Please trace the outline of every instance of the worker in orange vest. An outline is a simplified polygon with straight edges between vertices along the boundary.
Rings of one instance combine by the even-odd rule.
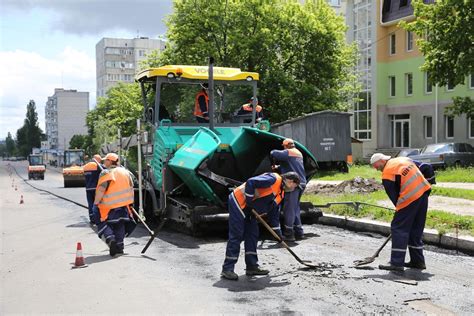
[[[208,83],[201,84],[201,90],[196,94],[195,99],[194,116],[195,116],[198,123],[208,123],[209,121],[208,106],[209,102],[208,89],[208,85]]]
[[[105,241],[109,247],[109,252],[111,256],[124,253],[124,238],[132,232],[136,225],[130,207],[134,202],[134,195],[133,182],[129,171],[119,165],[119,158],[117,154],[113,153],[108,153],[104,159],[104,164],[107,169],[103,170],[98,181],[94,206],[94,215],[99,238],[104,237]]]
[[[253,110],[253,103],[254,97],[250,98],[247,103],[243,104],[237,113],[237,115],[241,115],[252,114]],[[262,106],[258,104],[258,99],[256,102],[257,106],[256,107],[256,120],[257,122],[261,120],[263,117],[263,110]]]
[[[300,200],[306,186],[306,175],[304,167],[303,155],[295,146],[294,139],[287,138],[282,141],[283,150],[272,150],[270,154],[272,158],[279,166],[281,173],[291,172],[296,172],[300,178],[300,184],[294,191],[286,193],[284,200],[283,207],[284,220],[283,239],[292,242],[296,240],[300,240],[304,238],[304,234],[300,214]]]
[[[428,199],[431,189],[430,185],[416,165],[410,158],[404,157],[390,158],[392,157],[381,153],[376,153],[371,156],[370,162],[373,167],[382,172],[382,182],[388,196],[395,206],[396,210],[391,224],[392,244],[391,258],[388,264],[379,265],[379,268],[384,270],[403,271],[405,267],[420,269],[426,269],[425,260],[423,254],[423,246],[422,237],[425,224],[428,205]],[[410,262],[405,263],[406,247],[408,246],[410,257]]]
[[[281,236],[279,224],[279,206],[284,196],[285,192],[294,190],[299,184],[300,180],[297,174],[293,172],[280,175],[276,173],[265,173],[261,175],[250,178],[246,182],[235,189],[229,195],[228,203],[229,217],[229,238],[226,249],[225,259],[220,277],[230,280],[238,280],[238,275],[234,272],[234,268],[239,256],[241,242],[244,241],[245,252],[246,274],[250,276],[259,275],[265,275],[270,272],[259,267],[257,253],[257,244],[259,233],[257,220],[252,214],[252,209],[255,209],[258,214],[266,214],[271,227]]]
[[[86,195],[88,203],[89,219],[91,224],[93,224],[93,209],[95,197],[95,193],[99,177],[101,172],[105,167],[101,165],[103,159],[99,154],[95,154],[90,162],[83,166],[84,175],[85,177],[85,181]]]

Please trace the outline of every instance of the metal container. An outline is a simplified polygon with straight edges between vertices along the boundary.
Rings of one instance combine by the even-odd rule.
[[[350,127],[350,113],[327,110],[308,114],[297,118],[282,122],[271,126],[271,132],[277,134],[296,140],[306,147],[313,155],[317,161],[320,169],[339,169],[343,171],[348,171],[347,167],[347,163],[352,163],[352,157]]]

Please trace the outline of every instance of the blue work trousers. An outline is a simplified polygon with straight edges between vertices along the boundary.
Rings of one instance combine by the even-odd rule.
[[[86,189],[86,194],[88,205],[89,220],[92,222],[93,216],[93,212],[92,210],[94,205],[95,195],[95,189]]]
[[[128,226],[134,222],[129,216],[127,207],[120,207],[110,210],[106,221],[100,222],[97,226],[99,239],[100,238],[104,237],[106,243],[109,245],[111,241],[115,241],[119,250],[124,250],[124,239],[127,234],[131,233]]]
[[[226,249],[226,255],[223,267],[223,271],[234,271],[235,264],[237,263],[240,251],[240,245],[243,240],[244,242],[245,256],[245,261],[247,268],[251,268],[258,267],[257,246],[259,231],[257,220],[254,216],[251,216],[251,212],[241,210],[233,198],[233,194],[229,194],[229,238]]]
[[[427,191],[419,198],[404,208],[396,212],[391,223],[392,242],[391,259],[390,261],[392,265],[399,266],[404,266],[407,245],[408,246],[411,260],[414,263],[424,263],[425,261],[423,254],[423,246],[422,237],[425,224],[428,205],[428,198],[431,191]]]
[[[295,236],[303,237],[304,233],[302,226],[300,211],[300,201],[303,190],[299,186],[293,191],[289,192],[285,192],[283,205],[284,223],[284,227],[283,231],[286,236]]]

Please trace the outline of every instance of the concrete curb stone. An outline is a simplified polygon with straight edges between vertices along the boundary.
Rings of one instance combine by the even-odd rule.
[[[384,235],[390,234],[390,224],[366,219],[358,219],[347,217],[330,214],[325,214],[318,219],[318,223],[325,225],[332,226],[355,231],[362,231],[378,233]],[[427,244],[434,245],[443,248],[460,251],[471,256],[474,255],[474,238],[470,236],[453,236],[452,234],[440,235],[437,230],[431,229],[425,229],[423,235],[423,241]]]

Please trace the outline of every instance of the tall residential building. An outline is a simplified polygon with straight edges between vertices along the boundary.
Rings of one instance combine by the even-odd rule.
[[[76,90],[65,90],[61,88],[56,88],[54,94],[48,98],[45,108],[46,133],[50,149],[63,150],[69,148],[69,142],[73,135],[83,135],[87,134],[86,119],[87,112],[89,111],[89,92],[79,92]]]
[[[144,37],[130,39],[102,38],[96,45],[96,84],[97,88],[96,93],[98,98],[106,95],[107,90],[115,85],[119,82],[133,82],[135,74],[138,70],[140,61],[146,58],[146,55],[155,50],[163,51],[165,47],[165,41],[158,39],[151,39]]]
[[[456,86],[438,87],[430,83],[428,74],[419,70],[424,60],[416,44],[416,36],[397,26],[400,20],[412,21],[414,18],[411,0],[348,0],[346,19],[349,27],[348,38],[350,42],[357,41],[361,57],[357,66],[363,91],[359,97],[360,101],[354,104],[353,135],[364,142],[363,150],[365,157],[380,149],[396,149],[410,147],[419,148],[431,143],[456,141],[474,144],[474,123],[465,116],[450,117],[445,115],[445,108],[452,103],[452,96],[469,96],[474,99],[474,79],[472,74],[466,78],[465,84]],[[425,0],[425,4],[434,2],[431,0]]]

